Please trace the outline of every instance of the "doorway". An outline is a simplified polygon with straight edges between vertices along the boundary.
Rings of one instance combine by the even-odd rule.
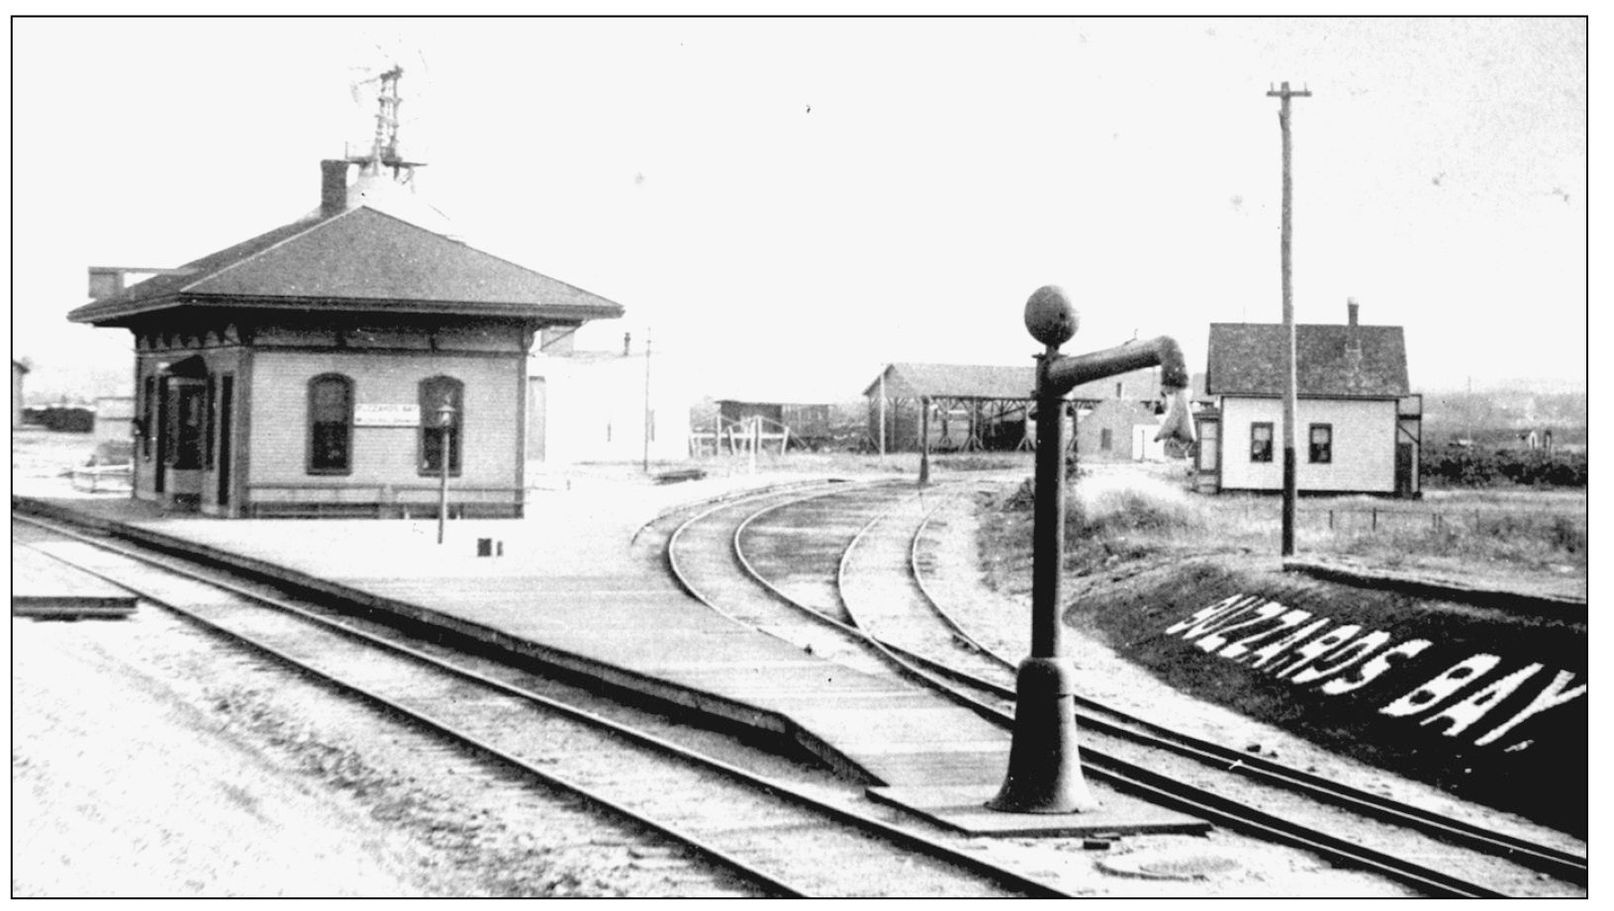
[[[232,456],[233,375],[226,373],[219,377],[218,397],[217,438],[216,447],[217,485],[216,502],[221,509],[230,505]]]

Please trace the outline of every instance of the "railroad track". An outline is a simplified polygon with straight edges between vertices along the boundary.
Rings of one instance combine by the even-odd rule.
[[[815,491],[761,502],[729,504],[694,515],[668,541],[668,564],[687,590],[716,609],[768,632],[787,632],[826,657],[855,654],[861,668],[876,660],[893,672],[935,689],[1006,727],[1012,727],[1013,662],[981,646],[927,589],[921,569],[920,544],[933,504],[888,487],[882,491]],[[1345,786],[1244,752],[1193,738],[1082,698],[1078,708],[1084,770],[1092,777],[1246,834],[1316,852],[1335,863],[1374,871],[1431,895],[1489,897],[1532,890],[1543,875],[1584,887],[1587,875],[1585,858]],[[1332,835],[1330,831],[1371,831],[1372,848]],[[703,558],[701,551],[716,548],[726,539],[732,558]],[[746,546],[760,539],[768,545],[748,558]],[[732,572],[736,567],[749,578],[749,588]],[[790,537],[817,539],[791,546]],[[833,518],[838,503],[846,512]],[[699,572],[681,571],[699,563]]]
[[[229,575],[145,550],[79,534],[51,523],[16,516],[12,518],[72,540],[72,546],[41,548],[47,555],[132,591],[142,599],[443,738],[481,758],[521,772],[537,786],[574,793],[608,813],[647,828],[752,884],[760,893],[780,896],[863,895],[1056,896],[1063,891],[967,849],[878,819],[795,786],[687,748],[659,735],[556,700],[514,683],[522,672],[411,638],[403,633],[331,615],[334,606],[266,592]]]
[[[1078,722],[1084,730],[1095,730],[1173,752],[1260,781],[1291,789],[1312,799],[1420,831],[1457,846],[1507,860],[1582,886],[1587,885],[1587,858],[1366,791],[1256,755],[1171,729],[1077,694],[1074,698]],[[973,682],[1001,697],[1012,700],[1015,661],[975,640],[925,582],[920,544],[935,512],[930,510],[908,538],[906,571],[925,607],[948,631],[954,643],[974,659],[970,668],[948,661],[933,661],[937,672],[951,675],[967,674]],[[981,662],[992,668],[986,675],[975,673]],[[926,651],[914,657],[919,660],[936,652]]]

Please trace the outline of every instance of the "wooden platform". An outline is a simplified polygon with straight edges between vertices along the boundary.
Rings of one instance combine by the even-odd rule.
[[[12,543],[12,615],[24,617],[70,619],[86,617],[124,617],[136,612],[136,597],[125,590],[75,569],[29,547]]]
[[[635,530],[654,513],[638,499],[604,510],[597,498],[569,494],[523,520],[450,521],[447,543],[436,545],[435,523],[363,520],[206,521],[138,518],[125,522],[98,510],[115,535],[204,553],[221,562],[348,598],[631,692],[635,697],[790,738],[842,772],[881,790],[878,798],[947,825],[984,834],[1065,834],[1073,830],[1069,819],[995,814],[957,795],[994,794],[1006,771],[1010,735],[970,711],[899,678],[867,674],[827,661],[719,615],[677,589],[654,554],[630,545]],[[1095,830],[1114,832],[1204,830],[1206,824],[1133,801],[1117,802],[1101,797],[1109,809]],[[503,542],[503,557],[475,557],[476,541],[484,537]]]

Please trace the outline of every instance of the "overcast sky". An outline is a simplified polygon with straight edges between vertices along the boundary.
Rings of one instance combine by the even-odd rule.
[[[1020,322],[1024,299],[1041,284],[1063,284],[1083,314],[1073,353],[1161,333],[1177,336],[1200,371],[1210,321],[1279,321],[1280,132],[1270,85],[1285,80],[1314,94],[1294,101],[1295,305],[1300,322],[1343,322],[1347,296],[1359,299],[1363,322],[1405,326],[1413,387],[1427,391],[1519,377],[1584,384],[1587,363],[1587,42],[1582,20],[909,19],[168,20],[34,19],[13,21],[13,354],[34,360],[43,382],[93,366],[127,382],[127,331],[70,329],[62,317],[83,302],[87,264],[175,266],[300,217],[318,205],[318,163],[369,130],[349,88],[387,51],[405,67],[403,143],[426,161],[419,187],[472,244],[622,303],[628,317],[591,331],[599,348],[652,329],[657,349],[699,366],[708,391],[737,397],[854,398],[885,361],[1027,364],[1036,349]]]

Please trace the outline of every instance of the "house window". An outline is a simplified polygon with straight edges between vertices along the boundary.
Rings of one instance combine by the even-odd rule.
[[[420,474],[434,476],[442,474],[444,451],[447,448],[449,475],[459,476],[463,460],[462,446],[464,419],[463,384],[458,380],[445,376],[437,376],[422,381],[419,385],[419,405],[421,413],[420,450]],[[441,419],[444,404],[452,409],[446,424]]]
[[[1118,381],[1115,385],[1115,398],[1123,398],[1123,383]]]
[[[308,474],[347,474],[351,472],[351,449],[353,414],[353,382],[348,377],[338,374],[324,374],[310,379],[308,387],[309,406],[308,410],[309,442],[307,468]]]
[[[1257,422],[1251,424],[1251,445],[1250,458],[1251,462],[1271,462],[1273,458],[1273,422]]]
[[[1309,462],[1314,463],[1331,463],[1332,445],[1332,429],[1331,424],[1311,424],[1309,428]]]
[[[1109,452],[1112,448],[1112,430],[1108,428],[1104,428],[1100,430],[1100,450]]]

